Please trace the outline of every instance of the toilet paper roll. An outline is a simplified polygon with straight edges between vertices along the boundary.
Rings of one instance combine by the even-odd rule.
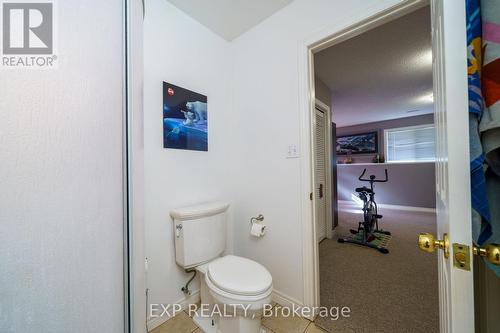
[[[252,224],[250,232],[251,235],[256,237],[260,237],[264,236],[266,226],[262,224],[258,223],[252,222]]]

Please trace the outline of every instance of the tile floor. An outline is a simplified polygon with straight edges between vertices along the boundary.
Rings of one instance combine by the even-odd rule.
[[[262,323],[267,333],[325,333],[325,331],[315,326],[314,322],[308,320],[300,317],[286,317],[278,316],[276,317],[264,318]],[[181,312],[173,318],[151,331],[151,333],[203,333],[203,331],[199,328],[196,325],[186,312]]]

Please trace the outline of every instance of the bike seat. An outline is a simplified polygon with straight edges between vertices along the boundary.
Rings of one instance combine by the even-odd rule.
[[[358,188],[355,189],[355,191],[359,193],[361,192],[372,193],[373,191],[365,186]]]

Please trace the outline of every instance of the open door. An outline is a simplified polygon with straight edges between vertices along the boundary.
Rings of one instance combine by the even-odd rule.
[[[426,252],[438,249],[440,304],[440,332],[474,332],[474,305],[473,274],[470,268],[454,265],[455,257],[454,244],[472,247],[471,208],[469,162],[468,85],[467,78],[465,1],[451,0],[431,0],[435,117],[437,145],[436,150],[436,183],[437,195],[436,200],[438,235],[420,234],[419,247]],[[472,251],[466,252],[460,256],[462,263],[472,260]]]
[[[475,332],[474,313],[474,281],[472,269],[473,255],[484,257],[492,264],[500,265],[500,244],[486,244],[481,248],[472,243],[470,175],[469,158],[468,86],[467,73],[466,24],[465,1],[447,0],[431,0],[432,15],[433,64],[436,136],[437,140],[436,155],[437,210],[438,240],[429,234],[420,234],[419,245],[422,250],[430,252],[437,248],[441,252],[439,256],[440,332]]]

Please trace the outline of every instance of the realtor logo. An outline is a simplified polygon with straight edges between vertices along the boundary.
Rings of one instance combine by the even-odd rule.
[[[33,68],[54,67],[54,62],[57,58],[54,54],[54,3],[51,1],[27,2],[7,0],[2,3],[2,67],[18,68],[21,67],[29,67]]]

